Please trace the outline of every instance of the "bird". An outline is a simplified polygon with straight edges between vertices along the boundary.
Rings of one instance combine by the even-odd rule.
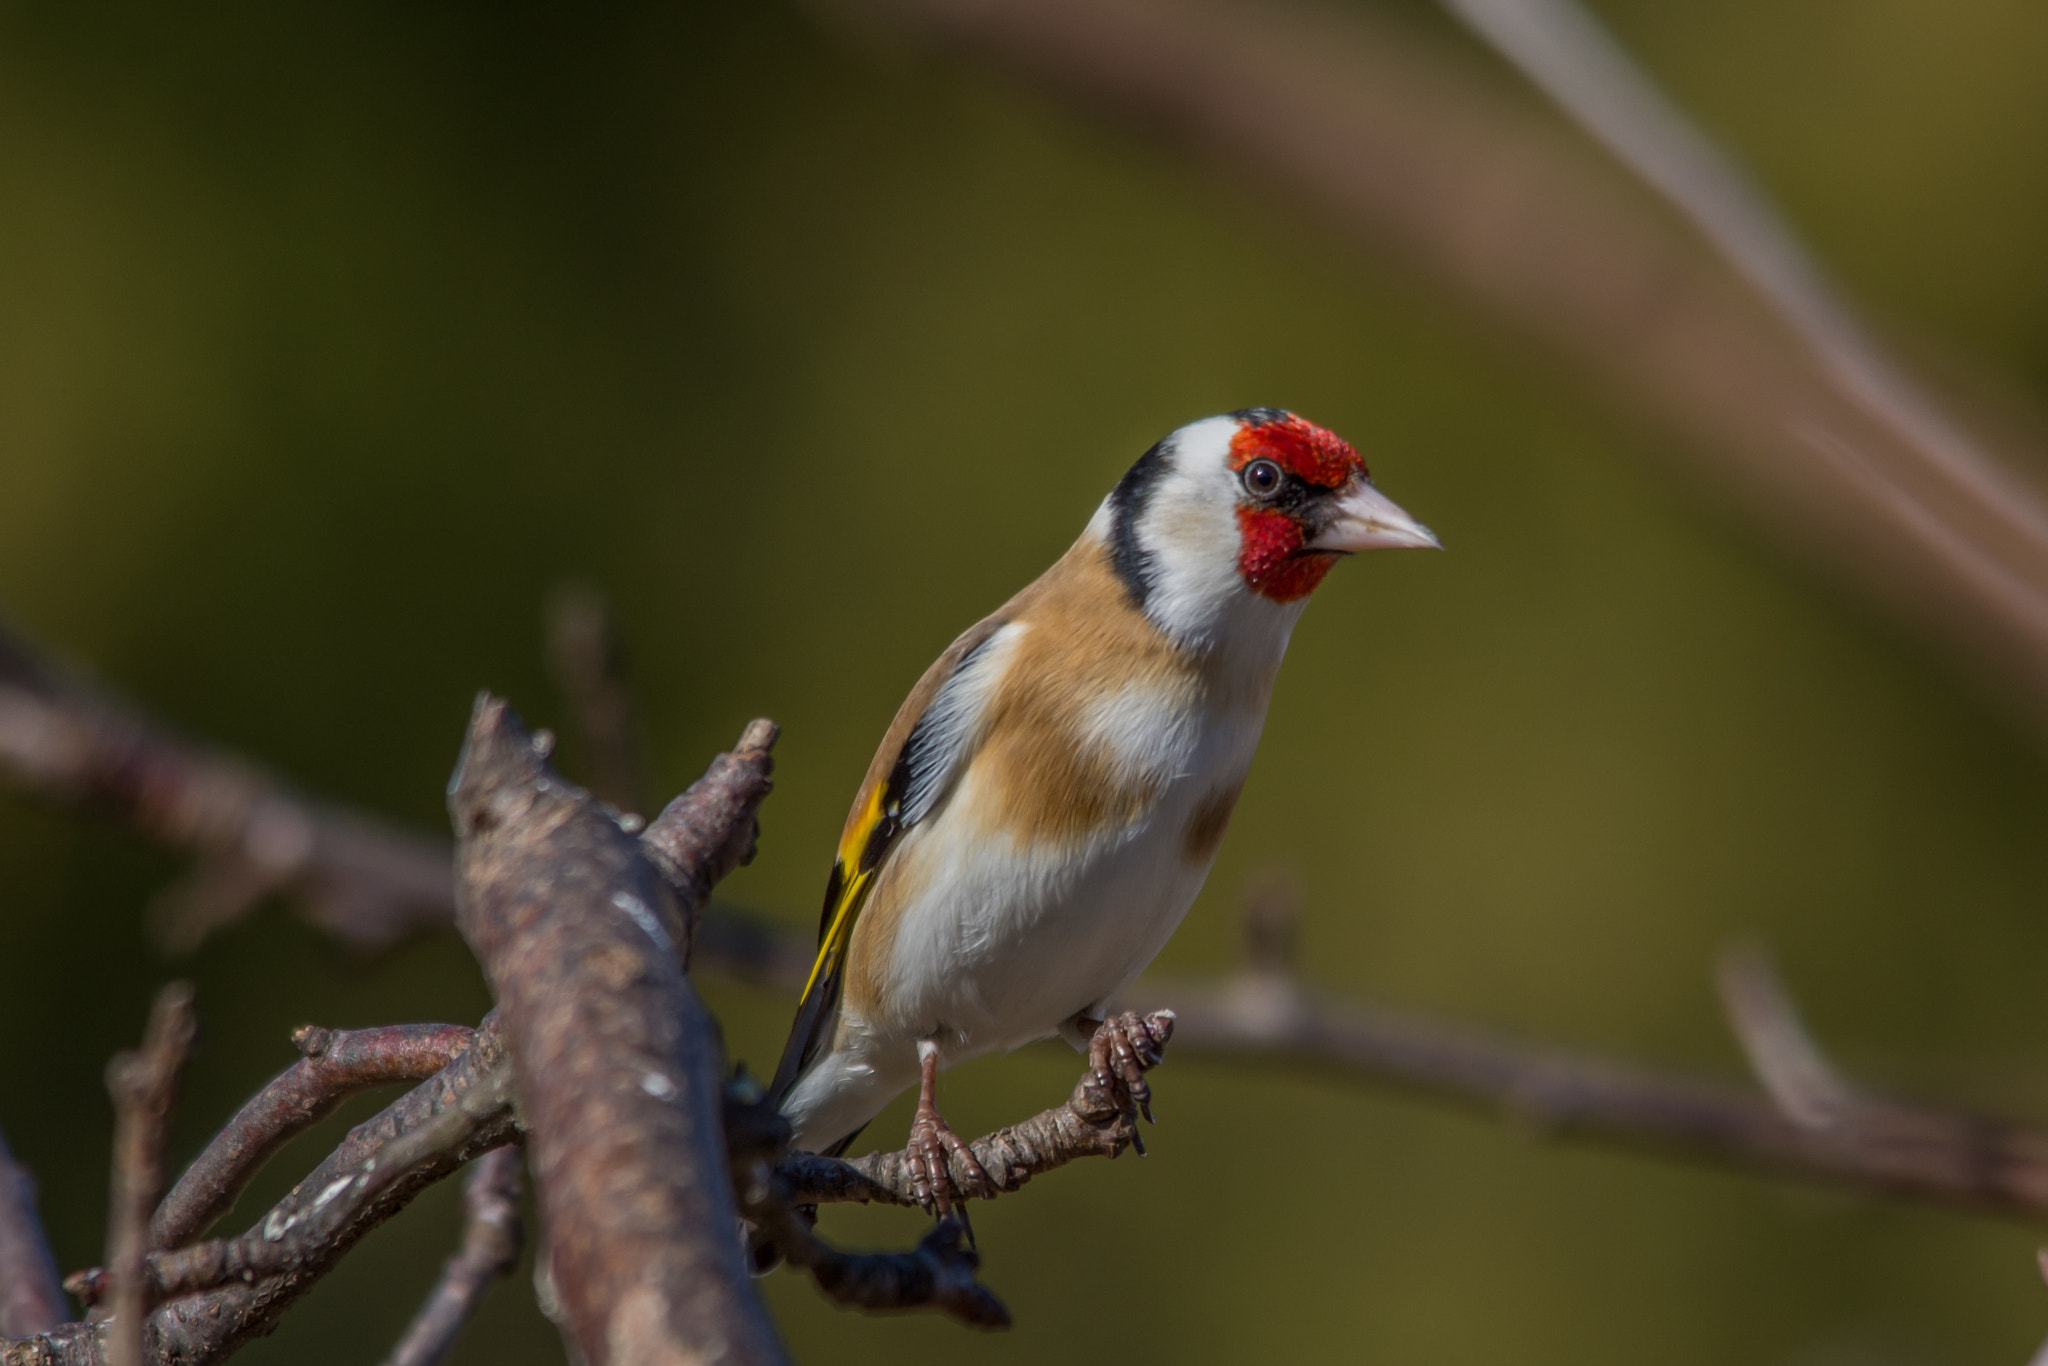
[[[971,1150],[940,1116],[936,1094],[941,1069],[1055,1035],[1126,1058],[1152,1045],[1140,1016],[1111,1017],[1110,1003],[1161,951],[1206,880],[1252,762],[1286,644],[1308,600],[1337,559],[1372,548],[1439,547],[1436,536],[1379,491],[1357,450],[1336,434],[1281,408],[1248,408],[1185,424],[1149,448],[1114,485],[1071,548],[1033,583],[958,637],[923,674],[890,724],[856,795],[827,881],[817,951],[769,1092],[791,1129],[793,1147],[837,1156],[894,1097],[919,1086],[908,1151],[917,1201],[938,1216],[995,1193]],[[1140,1069],[1124,1066],[1125,1098],[1150,1108]]]

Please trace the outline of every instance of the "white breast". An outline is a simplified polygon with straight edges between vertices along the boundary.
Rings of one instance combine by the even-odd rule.
[[[1263,724],[1266,697],[1241,694],[1221,709],[1197,698],[1176,703],[1136,686],[1091,705],[1084,724],[1090,740],[1104,744],[1131,776],[1155,779],[1158,795],[1144,816],[1082,849],[1026,846],[973,829],[974,822],[947,817],[987,799],[970,764],[946,809],[907,833],[892,857],[923,891],[905,905],[888,959],[890,1019],[848,1023],[878,1044],[938,1035],[947,1064],[1051,1035],[1077,1013],[1094,1013],[1145,968],[1177,926],[1206,878],[1210,859],[1190,860],[1186,830],[1199,806],[1242,781]]]

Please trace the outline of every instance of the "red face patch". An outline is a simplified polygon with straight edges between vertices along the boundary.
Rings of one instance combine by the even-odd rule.
[[[1306,533],[1300,523],[1286,513],[1275,509],[1240,507],[1236,513],[1240,531],[1240,573],[1251,589],[1276,602],[1293,602],[1314,591],[1337,558],[1335,554],[1303,551]]]
[[[1338,556],[1304,550],[1308,532],[1292,514],[1278,508],[1247,506],[1236,511],[1240,532],[1240,573],[1250,588],[1273,601],[1292,603],[1316,589]],[[1366,465],[1349,443],[1328,430],[1289,413],[1264,422],[1246,422],[1230,440],[1229,466],[1235,473],[1256,458],[1270,459],[1291,475],[1314,487],[1333,489],[1368,474]]]
[[[1253,459],[1264,457],[1275,461],[1282,469],[1312,485],[1329,488],[1339,487],[1353,477],[1368,478],[1367,466],[1351,445],[1334,433],[1288,412],[1264,423],[1245,423],[1231,439],[1229,465],[1236,472]]]

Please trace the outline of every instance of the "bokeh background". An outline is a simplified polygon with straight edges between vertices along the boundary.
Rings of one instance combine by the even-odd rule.
[[[1278,867],[1304,889],[1304,963],[1319,984],[1641,1060],[1737,1075],[1707,980],[1715,948],[1740,931],[1769,940],[1824,1036],[1861,1076],[1942,1099],[2048,1116],[2048,774],[2039,737],[1938,647],[1758,534],[1666,458],[1673,435],[1627,418],[1578,375],[1264,193],[976,68],[827,23],[790,4],[267,6],[25,5],[0,10],[0,612],[185,728],[260,755],[309,786],[432,828],[473,690],[503,690],[537,723],[559,719],[541,660],[540,602],[566,576],[602,585],[631,636],[660,788],[677,788],[757,713],[786,727],[761,857],[726,887],[733,901],[808,926],[847,799],[900,695],[944,643],[1055,557],[1128,461],[1181,420],[1254,402],[1291,406],[1353,438],[1392,494],[1444,534],[1449,554],[1370,557],[1333,575],[1298,634],[1252,781],[1212,882],[1160,967],[1196,975],[1232,965],[1245,880]],[[799,1357],[840,1363],[983,1360],[1788,1363],[2020,1362],[2048,1330],[2031,1229],[1578,1148],[1366,1088],[1188,1059],[1168,1062],[1151,1158],[1077,1166],[977,1214],[988,1276],[1020,1321],[1008,1336],[838,1312],[787,1274],[767,1289]],[[1931,355],[2048,406],[2048,12],[2030,0],[1603,0],[1596,8],[1685,104],[1751,164],[1876,317]],[[96,1261],[105,1216],[106,1056],[135,1039],[154,983],[194,976],[207,1032],[178,1129],[184,1154],[290,1056],[290,1027],[478,1017],[488,999],[452,932],[363,961],[273,907],[175,963],[151,947],[139,911],[177,866],[126,835],[0,797],[0,1123],[38,1179],[61,1262]],[[452,1187],[373,1236],[245,1361],[374,1361],[408,1318],[457,1233]],[[1063,1096],[1076,1062],[1057,1048],[979,1064],[947,1078],[949,1117],[972,1133]],[[458,1360],[552,1363],[562,1352],[522,1281],[498,1289]],[[710,981],[735,1054],[771,1064],[790,1003]],[[1391,13],[1504,87],[1513,81],[1419,3],[1353,0]],[[259,1209],[331,1143],[342,1119],[288,1151],[243,1209]],[[846,1240],[904,1243],[916,1216],[856,1211],[827,1221]]]

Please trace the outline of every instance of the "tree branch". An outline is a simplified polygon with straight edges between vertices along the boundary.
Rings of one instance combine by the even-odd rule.
[[[1708,246],[1593,157],[1368,9],[1234,0],[813,0],[822,9],[886,19],[1069,99],[1175,141],[1400,256],[1489,316],[1568,354],[1599,381],[1686,438],[1680,445],[1795,551],[1841,569],[1971,657],[1999,669],[2037,721],[2048,722],[2048,534],[2026,481],[1980,454],[1909,385],[1833,319],[1790,310],[1781,287],[1765,298]],[[1503,0],[1448,0],[1470,11],[1509,12]],[[1752,278],[1775,276],[1731,248]],[[1610,113],[1598,121],[1608,137],[1621,120]]]
[[[241,755],[184,741],[162,722],[63,673],[24,639],[0,626],[0,776],[58,806],[103,810],[172,849],[197,857],[200,871],[160,898],[151,916],[177,948],[188,948],[274,891],[301,896],[308,920],[343,940],[370,949],[453,919],[452,847],[351,809],[298,795]],[[648,852],[666,875],[691,882],[677,889],[692,918],[701,911],[710,885],[725,874],[753,827],[732,831],[732,847],[718,852],[701,847],[710,832],[726,833],[719,804],[765,797],[772,723],[751,725],[735,753],[714,759],[712,793],[665,812],[646,833]],[[702,916],[701,952],[711,966],[745,980],[808,970],[810,954],[796,946],[801,965],[790,968],[791,943],[742,914],[712,911]],[[705,881],[698,869],[720,869]]]
[[[1835,1069],[1804,1025],[1799,1012],[1766,953],[1758,945],[1743,943],[1729,946],[1719,959],[1717,982],[1728,1021],[1752,1069],[1781,1114],[1806,1128],[1824,1128],[1874,1108],[1872,1102]]]
[[[1877,1130],[1849,1125],[1830,1132],[1802,1120],[1799,1104],[1730,1083],[1613,1061],[1593,1054],[1516,1040],[1461,1024],[1308,988],[1295,979],[1283,953],[1293,934],[1285,898],[1262,898],[1250,957],[1258,966],[1216,982],[1147,976],[1126,993],[1125,1003],[1170,1002],[1178,1019],[1173,1042],[1178,1056],[1290,1065],[1487,1110],[1552,1137],[1600,1143],[1980,1212],[2048,1223],[2048,1133],[2023,1123],[1882,1102],[1891,1120]],[[793,992],[801,987],[809,956],[800,935],[761,920],[733,917],[705,921],[706,965],[735,966],[743,980]],[[840,1164],[818,1165],[799,1153],[787,1172],[804,1201],[871,1200],[899,1202],[902,1194]],[[1754,1060],[1759,1007],[1731,1004],[1731,1020]],[[1757,1063],[1781,1098],[1784,1070]],[[714,960],[707,956],[715,926],[729,952]],[[1850,1095],[1864,1094],[1828,1068]],[[1782,1056],[1782,1043],[1763,1047]]]
[[[444,1359],[494,1281],[511,1273],[519,1260],[523,1237],[517,1209],[522,1161],[520,1149],[506,1146],[486,1154],[474,1164],[465,1188],[465,1232],[461,1248],[447,1263],[434,1290],[387,1361],[386,1366],[435,1366]]]
[[[420,1191],[483,1153],[519,1139],[510,1099],[510,1071],[493,1015],[446,1067],[361,1126],[255,1225],[241,1237],[152,1254],[148,1266],[148,1288],[156,1296],[213,1287],[163,1303],[150,1318],[155,1359],[184,1366],[205,1366],[273,1328],[279,1317],[367,1233],[406,1206]],[[104,1366],[105,1356],[94,1332],[67,1327],[47,1337],[0,1344],[0,1366]],[[89,1270],[71,1278],[72,1291],[88,1303],[108,1292],[107,1273]]]
[[[448,847],[352,811],[309,799],[243,758],[181,739],[155,720],[56,668],[20,637],[0,627],[0,770],[22,788],[63,806],[107,811],[168,848],[194,856],[197,868],[185,882],[158,897],[150,918],[169,945],[185,949],[272,893],[289,893],[312,923],[352,943],[380,947],[425,925],[446,922],[453,902]]]
[[[345,1099],[371,1087],[430,1079],[470,1044],[474,1031],[464,1026],[425,1024],[340,1032],[307,1025],[293,1035],[304,1056],[251,1099],[193,1162],[157,1210],[151,1227],[154,1246],[176,1248],[203,1234],[232,1207],[253,1177],[289,1140],[332,1112]]]
[[[1006,1193],[1019,1189],[1034,1177],[1090,1155],[1114,1158],[1139,1141],[1134,1117],[1092,1066],[1085,1070],[1066,1103],[972,1141],[969,1147],[997,1190]],[[916,1202],[909,1149],[871,1154],[850,1161],[794,1152],[777,1162],[777,1171],[794,1203],[811,1204],[851,1201],[912,1205]],[[1144,1022],[1161,1047],[1176,1034],[1176,1011],[1153,1012]],[[964,1183],[967,1173],[957,1154],[951,1159],[955,1180]],[[1163,1054],[1138,1057],[1141,1071],[1157,1065]]]
[[[0,1338],[21,1337],[47,1332],[71,1317],[36,1206],[35,1186],[31,1175],[16,1162],[0,1133]]]
[[[2029,1127],[1977,1117],[1902,1110],[1893,1122],[1813,1128],[1786,1116],[1765,1097],[1738,1087],[1496,1037],[1466,1028],[1331,997],[1273,979],[1242,978],[1218,986],[1151,979],[1134,988],[1133,997],[1174,1001],[1180,1053],[1273,1064],[1275,1060],[1398,1086],[1429,1096],[1478,1106],[1557,1137],[1656,1150],[1733,1167],[2048,1223],[2048,1135]]]
[[[362,1125],[240,1240],[246,1245],[272,1234],[296,1254],[277,1275],[175,1300],[158,1309],[154,1317],[165,1358],[185,1366],[203,1366],[273,1327],[280,1315],[368,1232],[401,1210],[421,1190],[485,1152],[518,1139],[510,1098],[510,1072],[495,1017],[487,1017],[467,1047],[447,1067]],[[380,1180],[374,1189],[357,1181],[369,1172],[407,1167],[401,1174]],[[438,1142],[426,1152],[416,1137],[431,1130]]]
[[[1938,481],[1960,516],[2000,529],[2015,544],[2039,552],[2048,545],[2048,508],[2038,491],[1976,442],[1871,334],[1765,190],[1686,116],[1587,10],[1573,0],[1442,0],[1443,5],[1550,97],[1592,137],[1679,210],[1815,355],[1828,382],[1918,457],[1904,473]],[[1891,483],[1893,473],[1873,466],[1871,477]],[[1898,486],[1896,493],[1913,502],[1912,491]]]
[[[972,1326],[991,1329],[1011,1327],[1011,1316],[1002,1302],[977,1279],[979,1256],[963,1242],[966,1226],[956,1218],[942,1219],[911,1251],[899,1253],[850,1253],[837,1248],[818,1236],[807,1220],[785,1201],[771,1201],[749,1210],[791,1264],[808,1271],[822,1291],[835,1301],[874,1312],[932,1307]]]
[[[1008,1309],[977,1279],[978,1257],[963,1241],[965,1219],[945,1219],[913,1250],[903,1253],[851,1253],[835,1248],[816,1234],[809,1208],[821,1203],[851,1201],[917,1205],[909,1151],[873,1154],[853,1161],[788,1150],[789,1125],[754,1086],[752,1096],[728,1099],[727,1122],[735,1184],[744,1214],[787,1261],[808,1271],[828,1297],[868,1310],[934,1308],[979,1328],[1009,1327]],[[1091,1048],[1091,1063],[1065,1104],[976,1140],[969,1147],[997,1192],[1020,1189],[1031,1177],[1085,1156],[1115,1157],[1138,1142],[1132,1083],[1161,1061],[1175,1022],[1170,1011],[1129,1018],[1102,1025]],[[1122,1073],[1113,1073],[1112,1040],[1134,1041]],[[965,1182],[964,1164],[957,1154],[951,1157],[954,1180]]]
[[[586,1363],[712,1359],[747,1364],[786,1360],[742,1260],[722,1122],[723,1051],[716,1030],[680,967],[688,936],[684,908],[648,853],[587,795],[553,775],[533,741],[502,701],[480,699],[449,798],[458,836],[459,922],[494,988],[520,1087],[545,1235],[547,1265],[569,1337]],[[718,764],[681,802],[686,812],[724,811],[731,828],[698,827],[697,861],[675,869],[678,883],[707,885],[725,860],[751,848],[751,803],[727,800]]]
[[[118,1054],[107,1068],[107,1084],[116,1108],[106,1260],[112,1289],[107,1355],[110,1366],[144,1366],[147,1295],[145,1264],[151,1249],[150,1218],[162,1191],[165,1151],[179,1084],[197,1032],[191,984],[177,981],[162,988],[154,1000],[141,1050]]]
[[[780,732],[773,722],[761,717],[748,724],[734,750],[717,755],[703,777],[670,802],[641,836],[641,849],[673,891],[682,927],[677,949],[684,968],[691,965],[701,913],[715,884],[753,859],[759,830],[756,812],[772,789],[770,752]]]
[[[852,1198],[896,1202],[896,1194],[838,1159],[789,1151],[790,1125],[753,1079],[742,1072],[727,1089],[726,1128],[733,1181],[740,1208],[767,1248],[809,1273],[822,1292],[835,1301],[873,1311],[935,1308],[975,1327],[1009,1327],[1009,1313],[998,1298],[978,1282],[978,1254],[962,1241],[967,1229],[964,1218],[945,1218],[912,1250],[901,1253],[854,1253],[834,1247],[815,1232],[813,1201],[802,1182],[807,1175],[817,1188]]]

